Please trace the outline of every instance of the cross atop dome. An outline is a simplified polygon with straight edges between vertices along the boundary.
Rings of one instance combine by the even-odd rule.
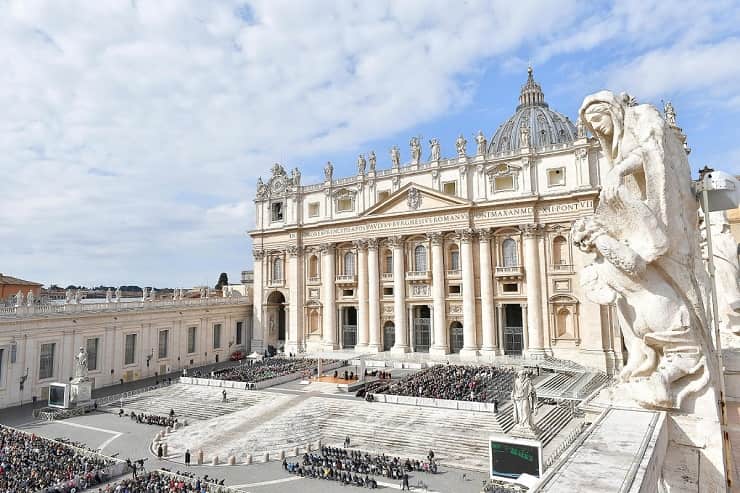
[[[517,110],[523,107],[532,106],[542,106],[547,107],[544,97],[541,87],[534,79],[532,66],[528,66],[528,75],[527,82],[522,86],[519,98],[519,104]]]

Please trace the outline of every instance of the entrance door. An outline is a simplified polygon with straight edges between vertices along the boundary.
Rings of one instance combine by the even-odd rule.
[[[506,304],[504,312],[505,317],[504,326],[504,351],[506,355],[521,355],[523,350],[523,336],[522,309],[520,305],[512,304]]]
[[[463,331],[463,327],[461,323],[455,320],[450,326],[450,351],[453,353],[459,353],[462,348],[464,344]]]
[[[283,304],[279,307],[277,315],[278,315],[278,341],[282,343],[286,340],[286,311]]]
[[[428,306],[418,306],[414,308],[414,319],[413,323],[414,327],[414,352],[429,352],[430,343],[431,321],[430,310]]]
[[[343,315],[342,340],[342,344],[343,348],[355,348],[357,337],[357,309],[354,307],[345,307]]]
[[[394,322],[389,321],[384,324],[383,330],[383,351],[390,351],[393,346],[395,342],[395,329]]]

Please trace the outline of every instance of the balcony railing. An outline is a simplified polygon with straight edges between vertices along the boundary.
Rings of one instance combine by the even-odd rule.
[[[457,279],[461,278],[461,271],[460,269],[456,269],[454,270],[448,270],[447,273],[447,278],[450,279]]]
[[[381,279],[385,281],[388,281],[393,280],[393,273],[382,273],[381,275]]]
[[[253,284],[254,280],[254,272],[252,271],[241,271],[241,283],[244,284]]]
[[[550,267],[552,271],[561,272],[569,272],[573,270],[573,265],[571,264],[562,263],[558,264],[554,264]]]
[[[268,286],[271,287],[284,287],[285,283],[285,279],[270,279],[268,282]]]
[[[357,276],[353,274],[339,274],[341,275],[336,275],[336,283],[347,284],[356,283],[357,281]]]
[[[321,278],[317,276],[312,276],[308,278],[308,284],[313,285],[320,284]]]
[[[521,264],[516,266],[497,266],[495,269],[495,277],[519,277],[523,275],[523,270]]]
[[[407,271],[406,274],[406,280],[427,280],[431,278],[431,271]]]

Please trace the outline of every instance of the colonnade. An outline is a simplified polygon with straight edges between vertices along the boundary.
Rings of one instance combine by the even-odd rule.
[[[405,238],[401,236],[354,241],[352,247],[356,253],[356,281],[351,283],[356,292],[350,303],[357,308],[357,332],[355,350],[373,352],[383,350],[382,326],[389,317],[381,312],[383,305],[389,305],[390,299],[381,297],[381,270],[379,249],[386,246],[392,253],[392,316],[395,338],[391,351],[395,353],[405,353],[413,350],[412,306],[428,305],[431,313],[430,354],[448,354],[450,350],[448,334],[451,320],[448,314],[447,272],[445,268],[445,235],[441,232],[427,233],[431,264],[430,277],[423,282],[432,281],[427,296],[410,296],[411,285],[406,275],[413,270],[406,265]],[[502,305],[494,303],[495,262],[492,255],[493,236],[490,231],[466,229],[455,233],[460,255],[460,266],[463,343],[460,354],[502,354],[504,349]],[[523,247],[526,304],[514,300],[502,302],[522,304],[523,346],[527,355],[534,356],[544,354],[545,344],[541,287],[540,256],[542,251],[540,227],[532,225],[521,227]],[[305,347],[307,333],[304,329],[305,278],[308,254],[296,246],[286,249],[286,266],[288,295],[286,351]],[[319,246],[321,271],[320,280],[320,293],[322,329],[321,346],[325,351],[341,348],[341,330],[338,326],[337,293],[337,251],[337,244],[327,243]],[[264,264],[255,262],[255,282],[265,283]],[[474,256],[477,250],[479,271],[476,276]],[[255,304],[263,302],[263,296],[255,295]],[[480,318],[476,304],[480,298]],[[460,313],[455,313],[452,319],[458,319]],[[481,283],[476,290],[476,279]],[[458,298],[453,303],[459,306]]]

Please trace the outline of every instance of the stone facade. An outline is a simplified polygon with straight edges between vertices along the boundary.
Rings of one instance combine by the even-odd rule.
[[[553,355],[611,371],[622,359],[622,344],[611,307],[603,307],[586,300],[575,274],[593,258],[572,247],[571,223],[594,212],[605,164],[598,141],[586,137],[581,126],[549,108],[530,71],[515,115],[498,129],[488,146],[482,132],[475,136],[474,155],[467,155],[465,137],[458,138],[452,158],[441,158],[439,140],[430,140],[431,161],[419,160],[419,138],[411,139],[411,161],[403,166],[396,146],[390,151],[391,168],[377,170],[375,152],[369,153],[369,168],[361,155],[355,176],[335,179],[331,163],[326,164],[324,183],[303,186],[298,169],[289,174],[277,163],[268,182],[259,181],[256,199],[256,228],[251,232],[254,248],[254,348],[285,345],[286,351],[352,349],[360,351],[429,352],[438,356],[457,351],[464,357],[506,354],[536,356]]]
[[[228,359],[233,351],[249,352],[250,348],[252,315],[251,298],[244,296],[166,301],[115,302],[83,304],[38,305],[34,307],[0,308],[0,408],[30,402],[34,396],[42,401],[48,397],[48,385],[53,382],[68,382],[74,377],[75,357],[80,347],[87,350],[88,377],[95,388],[144,378]]]

